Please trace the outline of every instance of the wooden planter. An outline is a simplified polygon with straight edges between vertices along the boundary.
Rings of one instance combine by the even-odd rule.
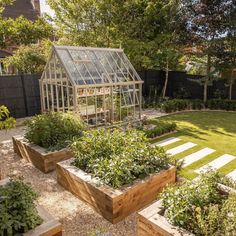
[[[169,223],[165,217],[163,215],[164,211],[163,209],[161,200],[155,202],[143,210],[139,212],[138,213],[138,224],[137,228],[138,236],[189,236],[193,236],[195,235],[185,230],[175,226]],[[236,191],[228,187],[221,184],[219,184],[219,188],[222,194],[229,194],[227,193],[232,192],[236,193]]]
[[[38,205],[36,205],[39,216],[42,218],[43,222],[42,224],[31,230],[23,234],[23,236],[61,236],[62,234],[62,227],[61,223],[57,220],[56,220],[41,206],[37,204]],[[9,179],[4,179],[0,181],[0,186],[3,185],[5,185],[8,181],[9,183]]]
[[[66,148],[58,151],[50,152],[40,146],[29,143],[23,136],[16,136],[12,138],[13,142],[14,152],[16,153],[22,158],[29,162],[30,162],[37,168],[43,172],[46,173],[53,171],[56,167],[56,163],[61,161],[66,160],[72,157],[72,153],[67,149]]]
[[[176,180],[176,168],[171,166],[168,170],[164,170],[159,173],[153,174],[142,180],[137,180],[133,185],[124,187],[119,189],[113,189],[112,187],[105,185],[99,186],[97,179],[91,177],[90,175],[70,164],[74,159],[72,159],[61,162],[57,164],[57,180],[60,185],[87,203],[92,207],[100,214],[109,221],[113,223],[117,223],[132,213],[140,209],[146,205],[154,201],[165,186],[170,183],[174,183]]]

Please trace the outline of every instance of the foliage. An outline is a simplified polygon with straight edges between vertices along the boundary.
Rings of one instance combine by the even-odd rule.
[[[236,111],[236,102],[235,100],[231,100],[213,99],[209,100],[205,103],[201,100],[195,99],[197,100],[179,99],[171,99],[173,100],[168,100],[163,102],[159,104],[160,108],[163,112],[170,113],[178,111],[189,110],[201,110],[205,108],[207,109],[214,110],[219,110]]]
[[[226,52],[219,42],[220,41],[227,40],[235,31],[235,15],[236,5],[235,1],[228,0],[222,1],[223,0],[204,1],[182,0],[179,6],[179,23],[177,26],[177,32],[179,42],[186,47],[186,45],[192,48],[191,52],[194,56],[194,59],[199,66],[203,70],[202,72],[204,76],[201,81],[204,86],[204,100],[206,103],[207,97],[207,87],[215,78],[215,63],[219,51]]]
[[[12,56],[6,57],[3,61],[3,62],[6,68],[7,67],[12,66],[17,69],[19,73],[28,74],[33,74],[42,73],[43,70],[45,66],[47,60],[49,56],[49,51],[50,41],[43,41],[40,45],[38,44],[34,44],[26,46],[20,46],[15,52]]]
[[[7,107],[3,105],[1,105],[0,108],[0,130],[7,130],[15,127],[15,123],[16,123],[15,119],[12,117],[10,117],[10,113]]]
[[[122,46],[136,68],[162,68],[166,67],[166,62],[168,57],[169,68],[173,69],[178,66],[179,53],[173,45],[174,23],[176,23],[174,18],[177,4],[175,0],[150,0],[146,1],[126,0],[117,1],[113,0],[95,1],[97,0],[48,0],[50,6],[55,12],[55,17],[52,19],[57,27],[57,33],[60,39],[60,43],[65,43],[75,45],[105,47],[117,47]]]
[[[0,15],[8,4],[9,5],[13,4],[14,0],[1,0],[0,3]]]
[[[185,110],[190,109],[190,105],[189,100],[175,99],[171,100],[168,100],[162,103],[160,107],[162,111],[167,112],[165,113],[169,113],[177,111]]]
[[[0,235],[6,236],[7,235],[19,235],[28,231],[29,230],[34,228],[42,223],[42,219],[39,216],[34,202],[37,196],[29,186],[25,184],[20,180],[12,180],[4,186],[0,186]]]
[[[208,109],[217,110],[223,110],[232,111],[236,111],[236,101],[234,100],[225,100],[217,99],[214,99],[207,101],[206,106]]]
[[[172,122],[169,122],[161,121],[157,119],[147,120],[147,128],[145,128],[145,125],[138,128],[143,131],[148,138],[154,138],[170,132],[175,131],[177,127],[176,123]],[[155,127],[151,126],[149,129],[149,125],[155,125],[153,126]]]
[[[3,48],[7,48],[7,47],[12,45],[13,41],[15,46],[33,44],[38,42],[38,40],[47,39],[52,35],[52,26],[43,18],[39,18],[35,21],[33,22],[27,19],[22,16],[21,16],[17,18],[16,19],[0,17],[0,47]]]
[[[219,235],[234,235],[236,232],[236,214],[235,210],[236,202],[236,195],[225,196],[221,194],[218,188],[218,183],[220,176],[214,172],[209,172],[205,174],[202,174],[198,180],[191,182],[187,182],[180,186],[173,186],[165,189],[161,196],[163,200],[162,201],[165,211],[165,215],[171,223],[187,230],[197,235],[204,235],[208,236]]]
[[[70,113],[56,112],[52,112],[50,113],[46,113],[39,115],[34,116],[33,118],[26,122],[26,129],[25,138],[31,142],[42,147],[46,148],[50,150],[56,150],[61,149],[66,147],[70,141],[74,136],[81,136],[83,131],[84,125],[81,120],[77,117]]]
[[[116,129],[113,130],[101,128],[103,129],[95,129],[85,132],[81,138],[75,138],[71,146],[71,150],[73,151],[75,158],[74,165],[95,177],[98,177],[102,183],[110,185],[115,188],[131,183],[136,179],[145,177],[152,173],[161,171],[161,170],[169,168],[169,164],[171,163],[170,158],[161,147],[152,147],[143,133],[133,130],[127,130],[126,132]]]

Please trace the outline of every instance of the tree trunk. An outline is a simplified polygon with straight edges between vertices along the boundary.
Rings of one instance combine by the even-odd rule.
[[[207,92],[208,88],[208,82],[207,79],[204,83],[204,98],[203,99],[205,103],[207,101],[207,97],[208,93],[207,94],[208,90]]]
[[[232,94],[233,80],[233,71],[232,69],[231,75],[229,89],[229,100],[232,100]]]
[[[169,62],[167,57],[166,69],[165,73],[166,71],[165,76],[166,74],[165,79],[165,81],[163,91],[163,98],[165,98],[166,94],[167,87],[168,83],[169,75]]]
[[[208,84],[210,80],[211,64],[211,57],[208,53],[207,58],[207,72],[206,79],[204,83],[204,102],[208,101],[207,100],[208,94]]]

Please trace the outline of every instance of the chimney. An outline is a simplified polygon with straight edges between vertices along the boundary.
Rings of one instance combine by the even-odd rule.
[[[37,12],[39,16],[41,15],[40,4],[40,0],[31,0],[32,4],[34,8]]]

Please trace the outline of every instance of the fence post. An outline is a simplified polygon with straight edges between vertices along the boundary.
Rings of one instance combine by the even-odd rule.
[[[24,79],[24,75],[22,74],[20,74],[21,81],[22,85],[23,98],[25,107],[25,110],[26,116],[29,116],[28,107],[27,102],[26,91]]]

